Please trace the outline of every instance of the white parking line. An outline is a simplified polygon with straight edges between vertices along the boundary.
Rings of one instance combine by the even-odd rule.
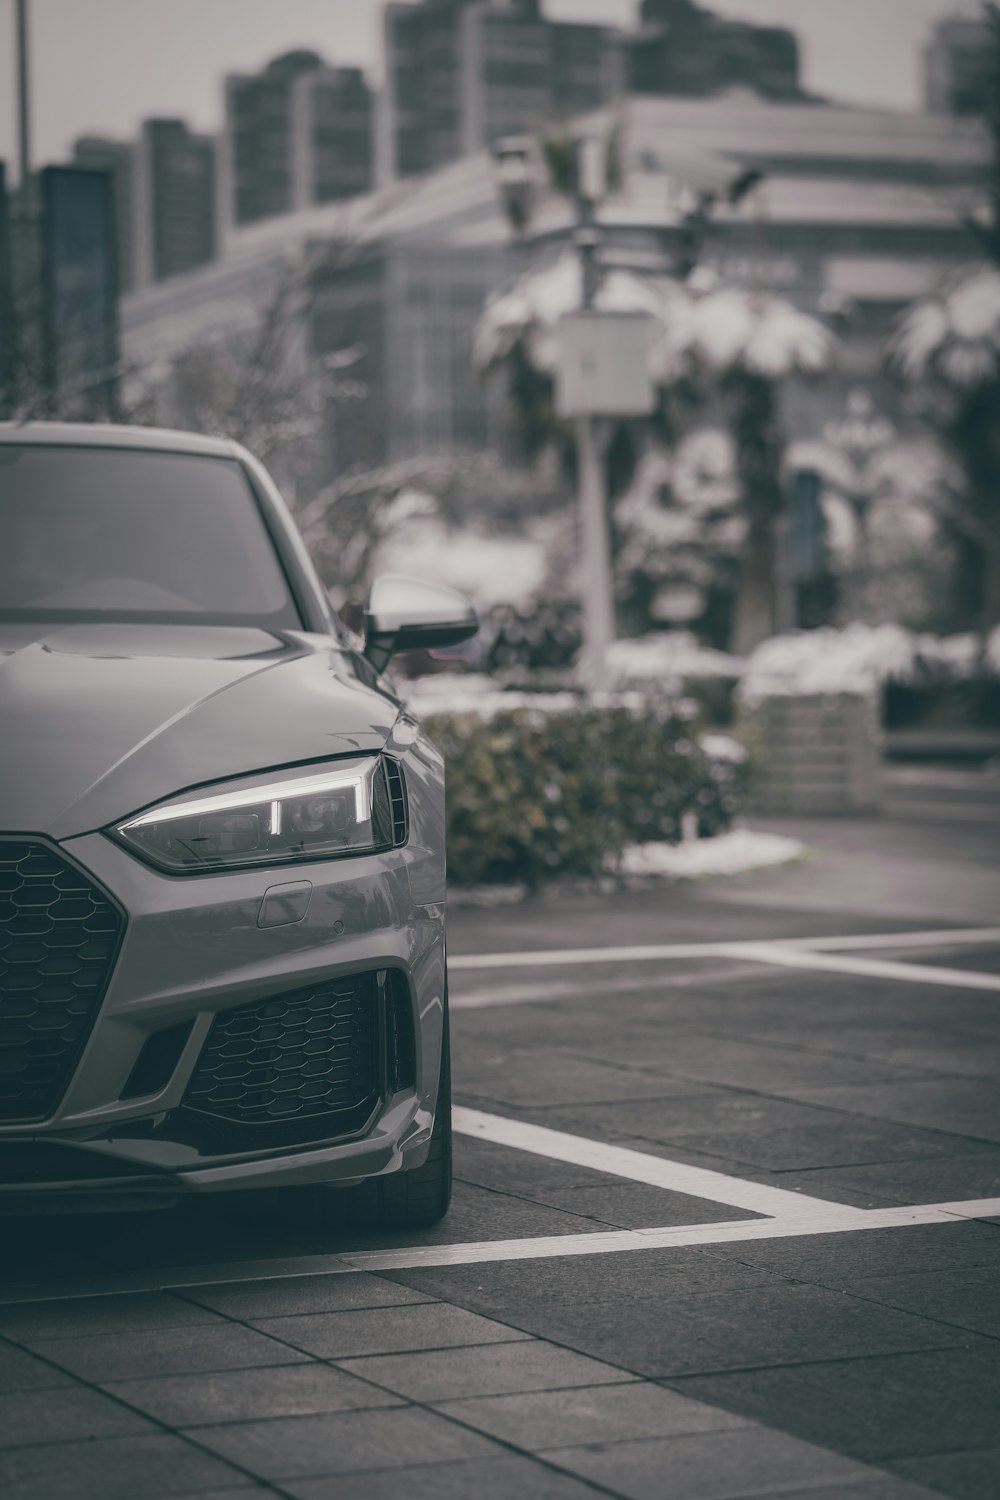
[[[977,927],[969,929],[938,929],[876,934],[776,939],[780,946],[788,948],[806,948],[811,950],[830,951],[862,950],[884,948],[933,948],[967,946],[986,946],[1000,942],[1000,927],[986,928]]]
[[[623,947],[583,948],[497,953],[448,955],[448,971],[547,967],[656,961],[663,959],[696,959],[725,956],[731,944],[717,942],[696,942],[690,943],[643,945]]]
[[[393,1249],[292,1257],[252,1262],[198,1265],[82,1279],[56,1288],[38,1285],[0,1289],[0,1306],[211,1286],[298,1277],[414,1269],[623,1253],[924,1226],[941,1226],[1000,1216],[1000,1198],[865,1210],[823,1203],[822,1208],[836,1212],[787,1214],[782,1217],[553,1236],[402,1247]]]
[[[360,1252],[344,1255],[345,1269],[372,1273],[386,1270],[629,1252],[885,1229],[950,1224],[1000,1215],[1000,1198],[986,1200],[870,1210],[841,1208],[834,1214],[735,1221],[611,1232],[420,1247],[402,1250]]]
[[[900,982],[995,992],[1000,992],[1000,975],[927,965],[907,964],[893,961],[842,956],[785,947],[779,944],[761,944],[749,943],[745,945],[731,944],[730,952],[733,956],[774,966],[859,976]]]
[[[589,982],[592,992],[595,984],[604,998],[648,992],[651,978],[636,967],[630,971],[624,968],[622,974],[613,978],[585,981],[579,974],[570,980],[557,980],[542,975],[514,984],[487,983],[480,988],[466,988],[464,983],[452,992],[449,1003],[452,1009],[481,1009],[493,1007],[556,1001],[562,999],[579,999],[583,985]],[[748,972],[748,964],[737,965],[731,960],[720,966],[702,968],[697,971],[696,982],[701,986],[719,981],[727,982]],[[690,970],[671,972],[662,968],[654,975],[657,993],[670,989],[689,987],[696,980]]]
[[[774,966],[856,975],[873,978],[984,991],[1000,991],[1000,975],[935,966],[906,964],[894,961],[836,956],[835,950],[857,948],[989,945],[1000,940],[1000,928],[986,928],[924,933],[893,933],[821,938],[733,942],[705,942],[456,955],[448,958],[451,971],[588,966],[711,958],[727,958]],[[476,992],[475,1006],[488,1004],[488,991]],[[522,997],[508,998],[499,993],[495,1004],[515,1003]]]
[[[87,1276],[55,1287],[43,1282],[0,1288],[0,1305],[302,1277],[618,1253],[932,1225],[1000,1217],[1000,1198],[862,1210],[593,1140],[472,1109],[456,1108],[454,1124],[459,1134],[735,1208],[766,1217],[648,1228],[432,1245],[178,1267]],[[972,945],[1000,942],[1000,928],[976,928],[739,943],[693,943],[512,954],[459,955],[451,959],[452,969],[528,968],[714,957],[740,959],[779,966],[985,990],[1000,990],[1000,976],[871,959],[834,956],[834,950]]]
[[[723,956],[732,949],[743,949],[748,943],[703,940],[698,942],[475,954],[449,954],[449,968],[454,971],[519,967],[551,967],[569,963],[588,964],[653,961],[672,958],[679,959]],[[752,946],[832,951],[847,949],[967,946],[974,945],[986,946],[1000,941],[1000,927],[976,927],[843,935],[830,935],[752,940]]]
[[[841,1206],[788,1190],[748,1181],[708,1169],[699,1168],[665,1158],[456,1105],[453,1112],[454,1129],[461,1134],[536,1155],[717,1203],[768,1216],[843,1213]]]

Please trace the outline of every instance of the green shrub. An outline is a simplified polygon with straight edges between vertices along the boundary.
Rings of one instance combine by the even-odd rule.
[[[427,721],[429,732],[442,750],[448,766],[447,844],[450,880],[460,885],[523,880],[531,886],[552,875],[596,875],[630,843],[679,840],[689,813],[702,837],[726,830],[741,797],[742,766],[722,758],[710,758],[697,743],[691,718],[675,708],[582,705],[553,711],[518,706],[486,718],[470,712],[433,715]]]

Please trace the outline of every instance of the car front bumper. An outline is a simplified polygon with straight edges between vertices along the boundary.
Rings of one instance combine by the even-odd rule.
[[[63,841],[57,850],[117,903],[126,916],[124,935],[99,1011],[65,1091],[46,1119],[0,1124],[0,1207],[9,1210],[151,1206],[189,1194],[325,1182],[345,1184],[422,1163],[428,1148],[437,1094],[445,1008],[444,905],[425,900],[438,881],[428,881],[428,867],[441,862],[434,852],[415,844],[384,854],[219,874],[173,877],[154,871],[100,833]],[[300,1140],[293,1120],[279,1132],[232,1129],[191,1113],[189,1088],[219,1015],[366,974],[376,977],[383,998],[386,975],[411,1027],[412,1057],[403,1081],[383,1070],[369,1115],[344,1131],[342,1121],[312,1119]],[[129,1081],[148,1040],[172,1027],[186,1038],[168,1078],[155,1092],[127,1098]],[[293,900],[267,893],[292,887]],[[386,1047],[386,1028],[380,1026],[378,1046]]]

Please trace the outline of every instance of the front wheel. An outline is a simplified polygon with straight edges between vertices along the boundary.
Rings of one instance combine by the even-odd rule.
[[[452,1193],[452,1149],[450,1039],[450,1023],[446,1004],[444,1015],[441,1067],[434,1125],[427,1157],[421,1166],[370,1179],[353,1189],[319,1188],[313,1191],[310,1217],[332,1227],[349,1225],[387,1231],[420,1229],[436,1225],[447,1213]]]

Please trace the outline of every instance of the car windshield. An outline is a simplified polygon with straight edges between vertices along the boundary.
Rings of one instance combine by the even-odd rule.
[[[112,620],[240,624],[296,629],[302,623],[245,469],[234,459],[148,450],[0,444],[0,619],[75,621]]]

